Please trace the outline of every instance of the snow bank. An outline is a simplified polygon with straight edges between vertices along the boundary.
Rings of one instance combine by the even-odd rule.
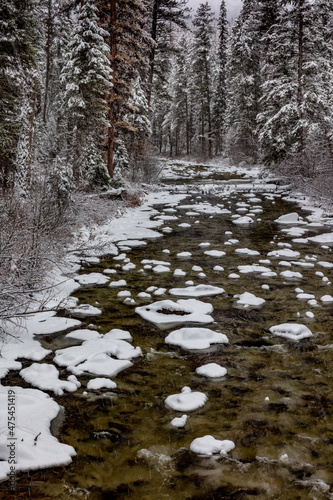
[[[45,393],[35,389],[24,389],[20,387],[6,387],[0,386],[0,427],[2,431],[0,437],[0,480],[6,479],[10,469],[8,461],[11,451],[16,461],[15,467],[16,471],[38,469],[65,465],[69,464],[76,453],[73,447],[61,443],[50,433],[50,423],[59,414],[60,406]],[[13,431],[14,437],[6,432],[8,428],[8,406],[9,396],[15,403],[16,423]],[[15,440],[8,439],[15,437]],[[11,447],[7,446],[14,443]]]
[[[20,376],[28,383],[39,389],[52,391],[57,395],[62,395],[64,391],[73,392],[79,388],[81,384],[77,381],[68,381],[59,379],[59,372],[54,365],[43,363],[42,364],[34,363],[32,365],[20,371]]]

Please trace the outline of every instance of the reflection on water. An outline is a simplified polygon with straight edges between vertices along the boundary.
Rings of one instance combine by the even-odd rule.
[[[117,296],[118,291],[107,287],[85,288],[75,293],[82,303],[99,304],[104,313],[91,321],[104,333],[115,327],[130,330],[134,346],[141,346],[144,356],[134,360],[133,366],[116,376],[117,388],[112,392],[93,392],[83,395],[89,377],[79,377],[83,387],[76,393],[54,398],[66,408],[66,419],[58,439],[75,447],[77,455],[72,464],[64,468],[22,474],[18,491],[29,491],[30,498],[59,499],[118,499],[131,498],[140,500],[181,499],[320,499],[333,498],[333,403],[332,370],[333,344],[331,320],[332,305],[312,307],[296,298],[295,288],[299,287],[319,298],[331,288],[314,272],[322,271],[332,280],[332,271],[318,267],[301,269],[294,264],[290,269],[303,273],[303,281],[285,281],[280,277],[266,278],[252,274],[241,274],[238,280],[227,278],[240,265],[258,262],[281,241],[290,241],[272,221],[282,214],[300,210],[277,197],[268,199],[259,193],[263,210],[260,221],[248,228],[235,227],[229,214],[186,216],[187,209],[177,209],[178,220],[168,220],[166,224],[174,230],[143,248],[134,249],[127,253],[137,269],[125,272],[116,266],[118,279],[126,278],[127,286],[138,304],[148,303],[135,297],[150,286],[168,288],[184,285],[186,280],[220,286],[227,290],[224,295],[202,300],[213,303],[215,323],[209,327],[228,335],[229,344],[214,346],[204,352],[189,352],[165,344],[164,339],[170,330],[163,331],[141,319],[134,311],[134,307],[123,303]],[[187,385],[208,395],[208,401],[204,407],[191,413],[184,428],[174,428],[169,424],[173,418],[182,415],[165,407],[164,399]],[[193,439],[207,434],[234,441],[237,447],[224,458],[198,458],[188,450]],[[205,189],[193,183],[187,188],[191,194],[184,203],[208,202],[223,205],[235,214],[240,202],[247,202],[246,191],[231,193],[226,198],[216,190]],[[272,337],[268,330],[271,326],[288,321],[298,322],[298,318],[312,330],[314,336],[299,343]],[[215,362],[227,368],[227,376],[215,380],[195,375],[195,368],[209,362]],[[233,295],[248,291],[267,300],[260,309],[237,308]],[[139,272],[144,258],[171,261],[171,272],[158,275],[149,270]],[[333,260],[325,249],[294,243],[302,258],[316,254],[319,260]],[[202,242],[211,242],[211,249],[223,249],[228,254],[220,259],[209,258],[198,245]],[[63,336],[45,339],[44,346],[55,350],[70,344]],[[245,247],[259,251],[260,257],[235,255],[234,249]],[[112,258],[88,270],[95,272],[118,265]],[[176,259],[176,254],[185,250],[193,255],[187,260]],[[267,265],[279,274],[283,269],[276,260]],[[199,278],[192,265],[200,265],[206,275]],[[180,268],[187,273],[185,277],[172,276],[175,268]],[[240,242],[229,246],[223,244],[231,237]],[[177,225],[186,221],[192,226],[184,230]],[[223,273],[212,270],[217,264],[224,267]],[[305,311],[314,312],[314,319],[306,318]],[[269,290],[262,289],[262,284],[269,284]],[[156,206],[160,213],[166,207]],[[196,168],[198,176],[204,168]],[[232,236],[225,235],[225,231],[232,231]],[[62,377],[69,374],[62,369]],[[167,295],[155,299],[171,298]]]

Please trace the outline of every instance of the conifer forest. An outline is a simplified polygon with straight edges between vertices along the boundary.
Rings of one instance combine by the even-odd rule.
[[[333,498],[333,397],[331,379],[332,353],[333,205],[333,0],[242,0],[237,16],[229,9],[240,0],[213,0],[194,5],[195,0],[0,0],[0,497],[9,500],[14,498],[59,499],[209,500],[234,499],[328,500]]]

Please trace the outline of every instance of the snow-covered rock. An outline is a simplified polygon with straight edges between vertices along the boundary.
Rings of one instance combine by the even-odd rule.
[[[69,347],[64,349],[57,350],[54,360],[59,366],[63,366],[76,375],[80,375],[85,372],[112,377],[122,370],[127,368],[132,365],[130,360],[143,354],[139,347],[135,348],[126,341],[118,338],[120,336],[112,330],[109,333],[90,340],[84,341],[82,345]]]
[[[227,373],[227,369],[221,366],[216,363],[208,363],[197,368],[196,370],[196,374],[204,376],[208,378],[217,378],[225,376]]]
[[[181,393],[168,396],[165,401],[166,406],[171,409],[178,411],[185,412],[194,411],[202,407],[206,403],[208,398],[204,393],[198,392],[192,392],[189,387],[183,387]]]
[[[232,221],[235,225],[244,226],[250,225],[254,223],[254,221],[251,217],[247,216],[242,216],[244,217],[240,217]]]
[[[280,324],[272,327],[268,330],[274,335],[279,336],[293,340],[299,340],[310,337],[313,335],[309,328],[304,325],[296,323],[283,323],[285,324]]]
[[[205,251],[204,254],[209,256],[212,257],[219,258],[224,256],[227,254],[223,251],[213,250],[207,250],[209,251]]]
[[[299,214],[295,212],[287,214],[281,216],[277,219],[274,221],[280,224],[292,224],[290,225],[299,224],[303,224],[305,223],[301,220],[300,219]]]
[[[108,282],[109,278],[101,273],[99,273],[93,272],[93,273],[77,275],[74,279],[79,282],[80,285],[102,285]]]
[[[101,377],[99,378],[95,378],[90,380],[87,385],[87,389],[93,390],[106,389],[113,389],[117,387],[117,384],[113,381],[107,378]]]
[[[210,285],[205,285],[201,284],[196,286],[191,286],[184,288],[174,288],[170,289],[169,293],[175,296],[192,297],[196,297],[213,296],[218,295],[224,293],[224,289],[222,288]]]
[[[262,305],[265,301],[264,299],[257,297],[253,294],[248,292],[244,292],[244,293],[238,296],[234,296],[238,299],[236,304],[247,307],[250,306],[257,307]]]
[[[198,455],[209,457],[210,456],[217,454],[224,456],[230,451],[235,448],[234,442],[229,440],[218,440],[214,438],[214,437],[210,435],[205,436],[200,438],[197,438],[191,443],[190,448],[192,452]]]
[[[172,332],[165,338],[165,342],[168,344],[174,345],[187,349],[193,350],[208,349],[211,344],[222,343],[229,343],[227,336],[221,333],[215,332],[209,329],[205,328],[182,328]]]
[[[213,318],[208,314],[213,311],[213,307],[209,304],[193,299],[181,299],[176,302],[169,300],[160,301],[144,306],[135,308],[135,312],[138,314],[144,319],[151,322],[162,329],[170,328],[179,324],[188,323],[200,323],[205,324],[213,322]]]

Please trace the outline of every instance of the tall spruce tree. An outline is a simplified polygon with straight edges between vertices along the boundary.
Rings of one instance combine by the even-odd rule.
[[[6,190],[13,187],[18,175],[25,179],[30,173],[33,149],[35,118],[37,107],[38,90],[37,53],[40,43],[39,8],[36,0],[3,0],[0,4],[0,29],[1,33],[0,46],[0,179],[0,186]]]
[[[212,70],[210,58],[211,54],[213,27],[213,22],[214,16],[207,1],[205,4],[200,4],[196,12],[196,15],[193,21],[194,45],[194,64],[195,80],[197,91],[197,99],[200,104],[198,121],[200,124],[200,130],[197,132],[200,138],[201,150],[202,155],[212,156],[212,143],[213,139],[212,132]]]
[[[227,12],[226,7],[225,0],[222,0],[220,7],[218,22],[218,42],[217,63],[216,78],[215,76],[212,111],[212,117],[215,140],[215,154],[219,153],[222,149],[222,141],[225,125],[225,117],[227,100],[226,95],[227,91],[226,86],[226,74],[227,52],[228,30]]]
[[[329,89],[332,84],[332,46],[328,25],[328,13],[330,8],[326,2],[314,2],[306,0],[296,0],[289,2],[281,1],[278,22],[271,28],[266,37],[268,48],[266,63],[263,69],[264,82],[262,88],[262,111],[258,117],[259,137],[264,160],[268,164],[285,164],[292,173],[298,172],[309,176],[318,166],[317,155],[318,149],[326,152],[326,163],[332,161],[331,148],[332,112]]]
[[[94,164],[101,155],[104,129],[108,127],[107,114],[108,107],[106,98],[110,89],[111,71],[110,62],[107,56],[109,49],[103,38],[109,34],[98,25],[97,9],[93,0],[87,0],[80,8],[79,14],[65,56],[65,64],[62,70],[61,79],[65,87],[63,98],[67,109],[70,135],[70,153],[74,176],[77,180],[84,177],[86,171],[90,171],[89,161],[94,157]],[[101,159],[98,167],[101,168]]]
[[[227,149],[230,155],[236,162],[249,157],[255,161],[257,157],[256,118],[259,111],[260,87],[261,80],[260,61],[260,46],[258,34],[259,28],[258,4],[257,0],[245,0],[240,14],[232,30],[228,55],[227,73],[228,85],[228,96],[227,119],[228,128]]]

